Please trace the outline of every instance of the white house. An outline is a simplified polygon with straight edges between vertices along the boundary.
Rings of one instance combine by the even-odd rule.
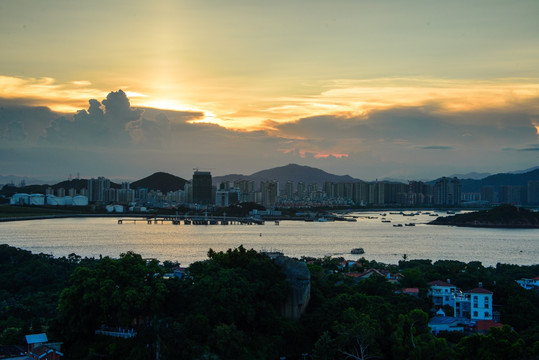
[[[454,317],[460,318],[463,317],[474,321],[481,320],[493,320],[492,305],[493,292],[481,287],[462,292],[453,285],[449,283],[441,281],[433,281],[428,284],[431,286],[430,293],[434,305],[439,306],[448,305],[454,308]]]
[[[430,289],[429,294],[432,298],[433,304],[436,306],[440,306],[447,305],[454,306],[453,298],[457,290],[456,286],[449,283],[449,279],[448,282],[438,280],[427,283],[430,285]]]
[[[539,276],[532,278],[524,278],[520,280],[516,280],[517,283],[525,289],[528,290],[539,289]]]
[[[465,297],[469,298],[470,306],[470,320],[492,320],[492,304],[493,292],[490,291],[481,287],[473,289],[464,292]]]

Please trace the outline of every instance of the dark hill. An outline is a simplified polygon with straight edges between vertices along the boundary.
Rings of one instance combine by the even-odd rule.
[[[502,173],[489,176],[480,180],[465,179],[461,180],[462,188],[462,192],[481,192],[481,188],[484,186],[493,186],[497,192],[499,189],[500,185],[510,185],[527,186],[528,181],[533,180],[539,180],[539,169],[535,169],[535,170],[524,173],[515,174],[513,173]]]
[[[136,181],[130,184],[130,189],[147,188],[150,190],[160,190],[161,192],[166,194],[167,192],[172,191],[183,190],[186,183],[190,182],[186,180],[177,176],[162,172],[157,172],[145,178]]]
[[[331,174],[319,169],[295,164],[290,164],[285,166],[268,169],[257,172],[250,175],[229,175],[213,177],[213,181],[216,185],[224,181],[232,181],[240,179],[254,181],[257,185],[262,181],[268,181],[275,180],[279,181],[280,187],[288,181],[291,181],[295,183],[302,181],[306,184],[317,183],[320,185],[326,181],[339,182],[348,182],[359,181],[348,175],[337,175]]]
[[[501,205],[489,210],[474,212],[459,214],[453,216],[443,217],[439,217],[435,220],[429,223],[433,225],[449,225],[471,227],[497,227],[520,228],[539,228],[539,212],[535,212],[527,209],[505,204]]]

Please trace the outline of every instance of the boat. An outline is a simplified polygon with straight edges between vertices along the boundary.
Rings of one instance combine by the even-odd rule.
[[[406,226],[415,226],[415,223],[408,223],[406,224],[404,225]]]
[[[185,225],[191,225],[191,220],[187,219],[185,219],[184,222]]]
[[[401,227],[404,225],[400,224],[393,224],[393,227]]]
[[[275,225],[279,225],[279,220],[275,220]]]
[[[388,220],[382,220],[383,223],[389,223],[392,221]]]
[[[364,249],[362,248],[354,248],[351,250],[351,254],[364,254]]]

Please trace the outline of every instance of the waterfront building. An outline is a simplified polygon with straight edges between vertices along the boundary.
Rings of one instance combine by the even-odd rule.
[[[445,205],[454,206],[460,204],[461,196],[461,184],[459,179],[455,177],[451,179],[443,177],[435,183],[434,188],[434,205]]]
[[[523,204],[524,200],[526,197],[523,190],[524,190],[522,186],[516,185],[501,185],[499,188],[499,199],[500,203],[510,204],[517,205]]]
[[[212,193],[212,180],[211,173],[207,171],[200,171],[196,170],[193,175],[192,184],[192,189],[193,197],[192,202],[197,204],[206,205],[213,204]]]
[[[260,188],[262,195],[262,204],[267,207],[274,207],[277,202],[279,195],[279,182],[275,180],[267,182],[261,182]]]
[[[251,180],[246,180],[240,179],[234,181],[234,188],[235,188],[239,189],[240,193],[240,202],[256,202],[255,187],[255,182]]]
[[[221,189],[216,191],[215,201],[215,205],[222,207],[227,207],[233,204],[235,204],[239,202],[240,196],[240,189],[230,188],[228,189]]]
[[[352,193],[353,191],[352,199],[355,204],[360,205],[367,205],[369,202],[369,186],[368,182],[360,181],[353,184]]]
[[[539,205],[539,180],[529,180],[527,184],[527,203],[531,205]]]
[[[292,181],[287,181],[285,185],[285,189],[284,194],[287,199],[293,199],[293,195],[294,191],[293,192],[294,186],[292,185],[294,185]]]
[[[482,201],[486,201],[490,203],[495,203],[496,201],[495,195],[494,186],[483,186],[481,189],[481,199]]]
[[[135,201],[135,191],[126,187],[128,188],[123,188],[118,190],[117,193],[117,200],[119,203],[126,204],[130,203]]]
[[[299,181],[297,184],[296,190],[297,198],[300,200],[304,199],[306,195],[306,193],[308,194],[311,192],[307,190],[307,193],[306,190],[306,186],[304,182],[303,181]],[[317,187],[318,189],[318,184]]]
[[[96,179],[93,178],[88,180],[88,197],[90,202],[96,202],[105,200],[105,191],[110,188],[110,180],[103,177],[99,177]]]

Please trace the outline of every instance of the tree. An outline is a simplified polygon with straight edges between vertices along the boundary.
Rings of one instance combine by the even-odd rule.
[[[367,315],[362,313],[357,312],[354,308],[348,308],[342,314],[339,320],[335,322],[333,329],[337,334],[337,340],[341,352],[349,358],[360,360],[366,360],[378,357],[378,352],[376,348],[377,339],[381,332],[379,324]]]

